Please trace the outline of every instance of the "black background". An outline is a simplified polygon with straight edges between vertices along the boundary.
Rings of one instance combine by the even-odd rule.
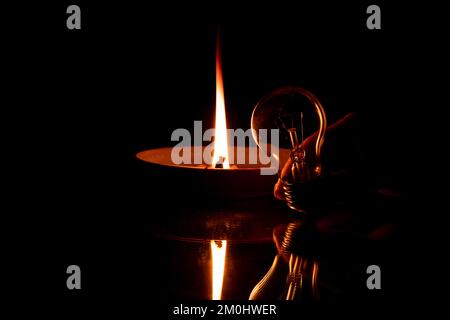
[[[407,172],[414,164],[409,161],[417,145],[422,143],[420,129],[429,125],[425,117],[413,111],[422,102],[418,95],[428,78],[423,72],[432,69],[433,59],[425,59],[419,50],[432,51],[433,36],[430,9],[406,4],[395,5],[377,2],[382,10],[382,30],[367,30],[365,11],[370,2],[351,3],[284,1],[279,2],[234,4],[219,2],[205,4],[184,2],[159,4],[124,1],[73,1],[82,9],[82,30],[67,30],[65,10],[71,2],[20,4],[4,11],[7,26],[4,61],[7,67],[4,104],[11,117],[5,117],[7,154],[4,158],[15,165],[6,168],[9,187],[5,196],[12,204],[6,216],[13,217],[13,234],[7,237],[13,257],[5,263],[15,271],[10,278],[18,295],[30,295],[66,304],[89,305],[126,297],[131,300],[153,297],[152,288],[137,284],[139,279],[156,276],[141,269],[135,264],[143,246],[139,244],[139,187],[136,177],[135,153],[146,148],[169,145],[171,132],[178,127],[191,128],[194,120],[203,120],[205,125],[212,125],[214,100],[215,37],[219,26],[222,32],[223,66],[228,121],[231,127],[248,128],[253,105],[268,91],[282,85],[300,85],[314,92],[324,104],[331,123],[349,111],[359,111],[380,122],[378,131],[373,132],[374,137],[396,136],[399,142],[393,162]],[[79,292],[67,291],[65,267],[77,263],[82,268],[84,288]],[[165,210],[155,207],[151,214]]]

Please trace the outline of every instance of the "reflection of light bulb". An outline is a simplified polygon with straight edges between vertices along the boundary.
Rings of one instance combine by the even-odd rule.
[[[272,266],[266,274],[254,288],[251,293],[249,299],[252,300],[266,300],[270,299],[293,300],[314,300],[319,298],[319,286],[318,277],[319,265],[317,259],[312,255],[299,255],[297,251],[309,241],[301,241],[298,237],[308,234],[308,229],[309,224],[298,221],[288,224],[285,232],[279,253],[275,257]]]
[[[297,211],[302,211],[301,207],[298,202],[295,191],[296,184],[307,182],[321,175],[322,171],[321,158],[321,151],[324,139],[327,124],[325,112],[318,98],[310,92],[302,88],[294,87],[283,87],[272,92],[262,98],[257,104],[253,111],[251,122],[252,131],[256,142],[261,149],[266,152],[268,148],[264,141],[260,140],[257,134],[260,129],[280,129],[280,148],[289,148],[291,151],[290,157],[292,161],[291,170],[291,175],[283,178],[283,187],[285,191],[286,201],[289,207]],[[311,121],[304,120],[314,116],[318,119],[319,127],[313,155],[308,155],[303,143],[305,134],[312,133],[316,130],[310,129]]]

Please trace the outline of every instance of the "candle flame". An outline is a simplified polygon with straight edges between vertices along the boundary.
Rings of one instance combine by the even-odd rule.
[[[224,96],[223,81],[221,61],[220,46],[220,40],[218,36],[216,47],[216,104],[215,125],[215,129],[214,150],[212,163],[213,167],[218,168],[230,169],[229,161],[228,144],[227,132],[226,117]]]
[[[210,243],[211,247],[212,259],[212,300],[219,300],[221,299],[223,283],[225,265],[225,261],[227,245],[227,240],[211,240]]]

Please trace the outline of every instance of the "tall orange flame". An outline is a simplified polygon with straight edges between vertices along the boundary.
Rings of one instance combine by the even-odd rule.
[[[217,37],[216,52],[216,104],[215,125],[215,129],[214,150],[212,164],[215,168],[220,167],[226,169],[230,168],[229,160],[227,131],[226,118],[224,95],[223,82],[220,48],[220,39],[221,38]]]

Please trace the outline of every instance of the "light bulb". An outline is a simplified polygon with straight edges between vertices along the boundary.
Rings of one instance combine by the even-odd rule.
[[[308,182],[318,177],[322,174],[321,152],[324,141],[327,124],[326,115],[322,105],[316,96],[304,88],[296,87],[282,87],[271,92],[265,96],[258,102],[253,111],[251,121],[251,126],[254,140],[262,151],[268,153],[268,145],[266,141],[258,138],[261,129],[279,129],[280,135],[279,148],[291,149],[290,156],[292,162],[290,170],[290,175],[283,177],[282,181],[287,205],[294,210],[301,212],[304,211],[298,197],[297,187],[301,184]],[[304,145],[305,137],[316,132],[316,139],[313,154],[308,155]],[[314,129],[314,123],[318,123],[318,128]]]

